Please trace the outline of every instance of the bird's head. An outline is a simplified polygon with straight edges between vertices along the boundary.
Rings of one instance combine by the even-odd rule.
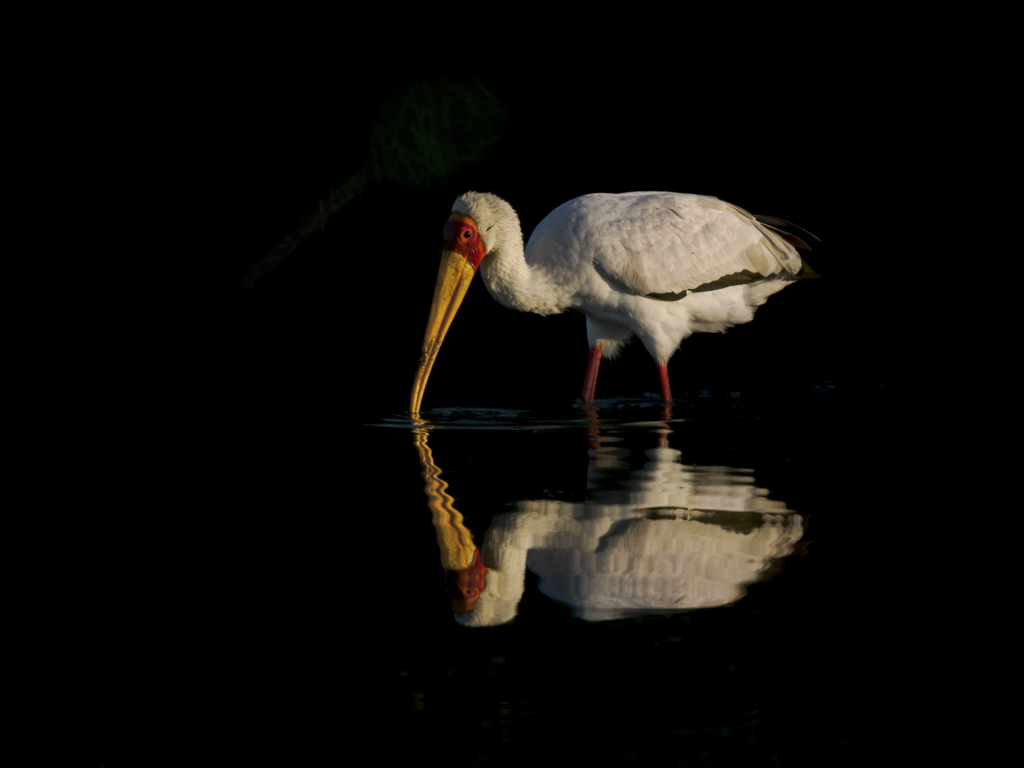
[[[418,414],[428,377],[444,337],[477,270],[489,251],[496,248],[510,214],[517,227],[518,220],[509,203],[490,193],[467,192],[456,199],[452,212],[444,228],[441,262],[410,402],[410,413],[414,416]]]
[[[472,612],[475,605],[486,585],[485,575],[490,571],[482,565],[479,549],[476,549],[473,562],[470,567],[458,570],[452,570],[446,571],[446,591],[451,601],[453,609],[456,614],[462,614]]]

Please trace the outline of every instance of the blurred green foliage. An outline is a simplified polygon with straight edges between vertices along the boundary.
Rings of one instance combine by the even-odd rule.
[[[487,157],[500,138],[508,112],[499,99],[475,79],[439,79],[414,82],[384,102],[378,116],[371,121],[367,159],[363,167],[333,189],[303,221],[298,228],[247,269],[241,281],[244,287],[251,288],[285,259],[311,235],[324,229],[330,219],[348,203],[364,192],[367,186],[392,184],[425,190],[448,181],[458,171]]]
[[[370,154],[367,164],[368,181],[382,183],[393,183],[425,189],[446,181],[462,167],[485,158],[498,140],[507,113],[500,101],[477,81],[442,80],[415,83],[384,105],[380,117],[371,124]]]

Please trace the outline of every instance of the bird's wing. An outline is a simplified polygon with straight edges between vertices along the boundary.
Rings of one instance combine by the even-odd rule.
[[[690,291],[712,290],[732,285],[758,281],[784,272],[795,276],[802,266],[794,245],[806,247],[798,238],[759,221],[746,211],[711,197],[670,193],[640,193],[635,195],[607,197],[603,205],[593,205],[588,230],[589,245],[598,272],[610,283],[628,291],[667,300],[681,299]]]

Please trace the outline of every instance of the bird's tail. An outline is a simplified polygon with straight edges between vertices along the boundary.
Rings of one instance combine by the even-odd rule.
[[[801,268],[795,277],[798,279],[809,279],[822,277],[822,275],[812,268],[804,258],[801,258]]]
[[[744,289],[744,299],[747,305],[753,309],[765,303],[770,296],[780,291],[798,279],[798,275],[793,275],[787,272],[783,271],[764,279],[747,285]]]
[[[824,242],[811,232],[789,221],[776,217],[761,215],[754,215],[753,218],[766,229],[771,231],[775,235],[796,248],[803,250],[812,250],[811,246],[803,239],[789,230],[795,229],[820,243]],[[822,275],[809,266],[805,258],[801,256],[801,268],[793,277],[800,279],[818,278]]]

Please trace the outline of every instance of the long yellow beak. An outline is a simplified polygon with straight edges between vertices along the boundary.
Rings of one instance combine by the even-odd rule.
[[[410,402],[410,414],[414,416],[418,415],[426,384],[443,339],[466,293],[475,273],[475,269],[465,256],[454,251],[447,250],[442,252],[441,264],[437,280],[420,357],[419,365],[414,382]]]

